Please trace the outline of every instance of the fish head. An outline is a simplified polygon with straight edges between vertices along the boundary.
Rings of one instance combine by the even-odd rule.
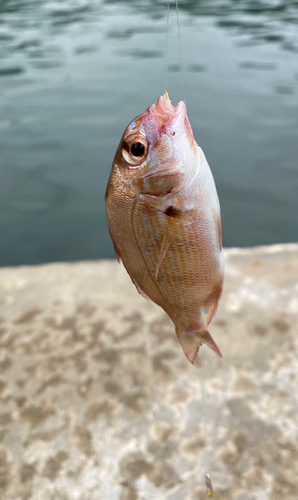
[[[186,112],[186,106],[182,100],[176,107],[171,103],[167,91],[160,98],[143,113],[136,117],[127,127],[120,142],[115,159],[115,163],[122,168],[126,169],[126,177],[132,180],[149,179],[153,176],[158,177],[164,174],[177,173],[187,174],[195,167],[198,150]],[[141,184],[137,182],[140,192],[146,183]]]

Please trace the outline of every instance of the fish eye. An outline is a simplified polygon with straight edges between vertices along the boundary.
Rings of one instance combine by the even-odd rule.
[[[123,159],[131,166],[138,166],[142,164],[146,158],[148,153],[149,146],[147,141],[145,137],[139,133],[133,133],[124,139],[121,146],[121,151]]]
[[[135,142],[131,147],[131,154],[136,157],[139,157],[144,155],[145,151],[145,145],[140,142]]]

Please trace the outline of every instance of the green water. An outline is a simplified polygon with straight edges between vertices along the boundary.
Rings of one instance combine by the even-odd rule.
[[[166,75],[166,2],[153,1],[49,0],[0,0],[0,265],[33,264],[43,262],[114,257],[114,251],[109,237],[104,208],[104,194],[112,160],[121,135],[128,122],[156,100],[165,89]],[[298,186],[298,91],[298,3],[289,1],[205,1],[179,2],[184,69],[185,93],[189,116],[197,141],[204,151],[214,174],[221,203],[225,246],[247,246],[297,240]],[[174,104],[184,98],[175,10],[171,3],[167,89]]]

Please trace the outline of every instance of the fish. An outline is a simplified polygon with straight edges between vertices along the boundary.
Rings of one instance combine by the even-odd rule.
[[[122,261],[132,281],[141,295],[151,300],[163,309],[174,323],[178,339],[188,360],[193,364],[201,345],[205,344],[221,358],[222,353],[207,329],[217,309],[222,292],[224,269],[220,207],[214,180],[203,151],[196,143],[183,100],[174,107],[166,91],[156,101],[126,127],[114,157],[105,197],[108,225],[118,261]]]

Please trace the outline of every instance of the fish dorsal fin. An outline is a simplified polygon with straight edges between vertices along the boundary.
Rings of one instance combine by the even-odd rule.
[[[207,328],[210,323],[217,310],[219,303],[222,291],[222,283],[223,277],[222,277],[217,286],[213,289],[212,293],[209,297],[206,305],[207,309],[207,314],[206,318]]]
[[[209,325],[216,312],[218,305],[218,301],[215,301],[209,308],[207,312],[206,320],[207,326]]]
[[[223,248],[222,235],[222,222],[220,212],[219,210],[213,210],[213,213],[217,229],[218,235],[218,239],[220,252]]]
[[[166,233],[163,238],[163,239],[159,256],[158,261],[156,267],[155,277],[157,280],[159,270],[163,260],[166,255],[167,252],[170,245],[170,241],[167,236]]]
[[[222,223],[220,213],[217,217],[217,226],[218,230],[219,246],[221,252],[223,248],[222,235]]]

